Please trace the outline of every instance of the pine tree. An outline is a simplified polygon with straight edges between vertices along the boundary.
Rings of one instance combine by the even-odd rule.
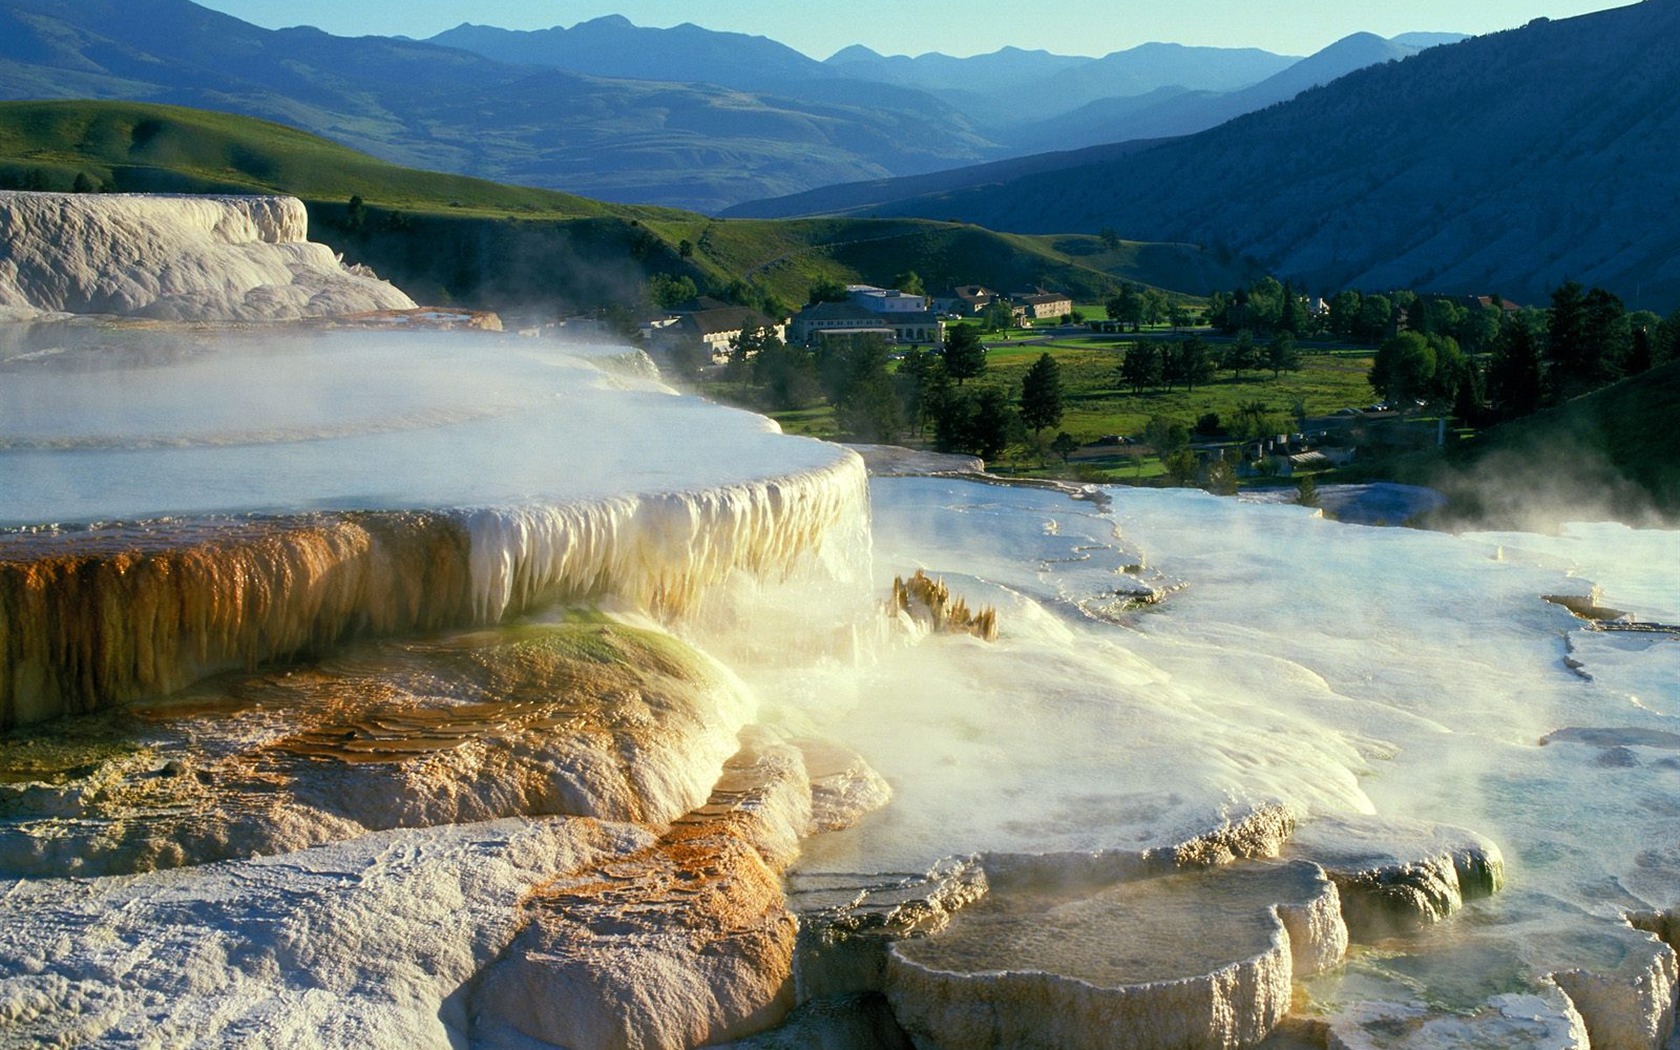
[[[986,351],[977,329],[970,324],[952,325],[948,332],[942,352],[946,372],[960,387],[965,379],[980,376],[986,369]]]
[[[1063,384],[1058,362],[1048,353],[1043,353],[1024,375],[1020,399],[1020,414],[1026,426],[1033,431],[1035,438],[1043,429],[1060,425],[1063,413]]]
[[[1164,372],[1162,358],[1158,347],[1151,343],[1141,342],[1133,344],[1126,353],[1120,368],[1122,382],[1131,386],[1135,394],[1147,389],[1161,384]]]
[[[1544,398],[1540,356],[1532,333],[1527,325],[1518,319],[1506,324],[1497,342],[1487,376],[1488,395],[1497,405],[1500,416],[1506,420],[1528,415],[1539,408]]]
[[[1283,370],[1296,371],[1301,367],[1300,355],[1294,336],[1289,330],[1280,330],[1269,343],[1267,350],[1267,363],[1272,368],[1275,380]]]

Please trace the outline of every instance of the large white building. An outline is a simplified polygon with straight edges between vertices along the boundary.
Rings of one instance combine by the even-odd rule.
[[[864,285],[849,285],[846,290],[850,301],[873,313],[889,314],[910,313],[927,313],[931,308],[931,301],[928,296],[911,294],[896,290]]]

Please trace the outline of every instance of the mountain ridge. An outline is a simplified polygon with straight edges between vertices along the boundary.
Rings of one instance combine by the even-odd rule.
[[[1396,63],[1375,65],[1196,135],[1155,145],[1120,159],[1070,157],[1070,164],[1005,180],[891,201],[875,186],[874,214],[949,217],[1021,232],[1115,230],[1125,237],[1211,244],[1254,257],[1312,289],[1409,287],[1444,292],[1478,292],[1537,302],[1566,279],[1602,285],[1635,304],[1669,309],[1680,300],[1680,233],[1650,216],[1680,198],[1680,117],[1671,101],[1680,87],[1680,59],[1653,42],[1680,37],[1680,4],[1649,1],[1603,12],[1549,21],[1425,50]],[[747,205],[733,213],[778,214],[775,208]]]
[[[381,37],[339,38],[308,27],[269,31],[181,0],[7,0],[0,4],[0,93],[15,98],[89,97],[126,98],[236,112],[292,124],[396,163],[573,191],[597,198],[715,210],[726,203],[835,181],[919,172],[994,155],[996,147],[932,97],[899,92],[900,104],[886,106],[887,87],[865,84],[861,102],[823,95],[819,77],[808,101],[717,86],[611,79],[503,63],[458,49]]]

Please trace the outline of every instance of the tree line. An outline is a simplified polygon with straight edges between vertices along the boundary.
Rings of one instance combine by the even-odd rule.
[[[1452,333],[1425,311],[1417,317],[1417,327],[1393,334],[1379,345],[1370,378],[1373,387],[1391,403],[1418,402],[1451,409],[1453,415],[1472,425],[1485,425],[1517,418],[1680,358],[1680,310],[1665,319],[1650,311],[1628,311],[1618,296],[1604,289],[1567,281],[1552,292],[1549,306],[1542,310],[1502,311],[1483,352],[1468,352]]]
[[[965,384],[986,371],[986,351],[975,325],[952,325],[942,348],[911,347],[900,354],[886,337],[871,333],[830,336],[809,347],[788,344],[768,328],[746,329],[731,340],[722,380],[742,400],[769,411],[795,411],[825,403],[833,407],[835,427],[843,439],[866,442],[892,442],[908,437],[930,440],[936,450],[997,459],[1010,444],[1031,437],[1036,444],[1062,420],[1064,390],[1059,364],[1047,352],[1027,371],[1017,392]],[[1067,455],[1077,444],[1064,433],[1048,446]]]

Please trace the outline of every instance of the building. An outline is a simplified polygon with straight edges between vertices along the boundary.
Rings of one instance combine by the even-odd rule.
[[[933,297],[932,308],[940,314],[955,315],[967,317],[978,316],[984,312],[986,308],[999,299],[998,293],[981,285],[968,285],[954,288],[938,296]]]
[[[655,339],[666,346],[672,341],[694,341],[702,345],[713,362],[720,364],[728,362],[730,343],[747,328],[771,328],[778,338],[786,338],[786,326],[747,307],[735,306],[718,306],[679,313],[673,323],[662,324],[653,329]]]
[[[932,311],[875,310],[855,300],[843,302],[820,303],[805,307],[792,320],[789,327],[790,342],[807,345],[824,335],[874,333],[889,337],[899,344],[939,346],[943,344],[944,322]]]
[[[1015,305],[1023,308],[1028,320],[1058,320],[1073,311],[1073,303],[1070,296],[1060,293],[1052,293],[1040,289],[1034,292],[1013,293],[1009,298]]]
[[[889,314],[927,313],[931,308],[930,299],[926,296],[909,294],[901,291],[865,285],[849,285],[846,289],[849,301],[863,307],[873,313]]]

